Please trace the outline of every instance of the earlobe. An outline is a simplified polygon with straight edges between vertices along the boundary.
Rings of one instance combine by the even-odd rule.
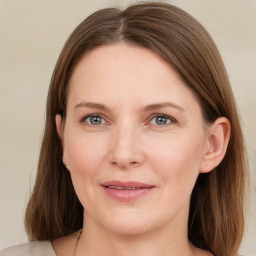
[[[224,117],[219,117],[209,128],[209,130],[207,140],[207,147],[205,152],[203,156],[203,159],[201,164],[200,173],[205,173],[209,172],[219,165],[225,156],[228,145],[229,142],[231,129],[229,120],[228,119]]]

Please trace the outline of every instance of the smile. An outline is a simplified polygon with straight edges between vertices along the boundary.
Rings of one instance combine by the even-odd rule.
[[[135,200],[141,197],[145,196],[155,188],[155,186],[143,183],[137,182],[129,182],[113,181],[109,181],[102,184],[101,185],[103,189],[106,194],[107,195],[113,199],[118,201],[127,202]]]
[[[108,186],[106,187],[110,189],[125,190],[129,190],[142,189],[139,187],[126,187],[128,188],[120,187],[112,186]]]

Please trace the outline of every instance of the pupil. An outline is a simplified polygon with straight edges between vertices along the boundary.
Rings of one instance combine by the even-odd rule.
[[[167,119],[163,117],[157,117],[156,122],[157,124],[162,125],[167,123]]]
[[[101,124],[101,117],[97,116],[93,116],[92,118],[91,116],[91,124],[96,125]]]

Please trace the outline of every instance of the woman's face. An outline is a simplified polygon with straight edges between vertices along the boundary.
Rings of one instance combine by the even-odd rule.
[[[187,223],[190,196],[201,167],[204,155],[208,148],[207,136],[203,122],[200,107],[195,97],[173,69],[157,55],[148,49],[128,45],[123,43],[113,45],[102,46],[90,51],[80,62],[73,73],[70,83],[67,108],[67,115],[62,136],[63,144],[63,160],[69,167],[76,192],[85,210],[85,221],[98,227],[122,234],[136,234],[163,227],[182,228],[186,229]]]

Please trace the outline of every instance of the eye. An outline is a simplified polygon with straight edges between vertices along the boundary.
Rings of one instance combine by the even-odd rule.
[[[90,115],[84,118],[83,121],[84,121],[88,124],[94,126],[96,126],[101,125],[106,123],[106,122],[103,118],[102,116],[98,115],[93,114],[95,115]]]
[[[151,119],[150,123],[153,124],[161,126],[166,125],[167,125],[172,122],[174,122],[174,120],[168,116],[164,115],[156,115]]]

